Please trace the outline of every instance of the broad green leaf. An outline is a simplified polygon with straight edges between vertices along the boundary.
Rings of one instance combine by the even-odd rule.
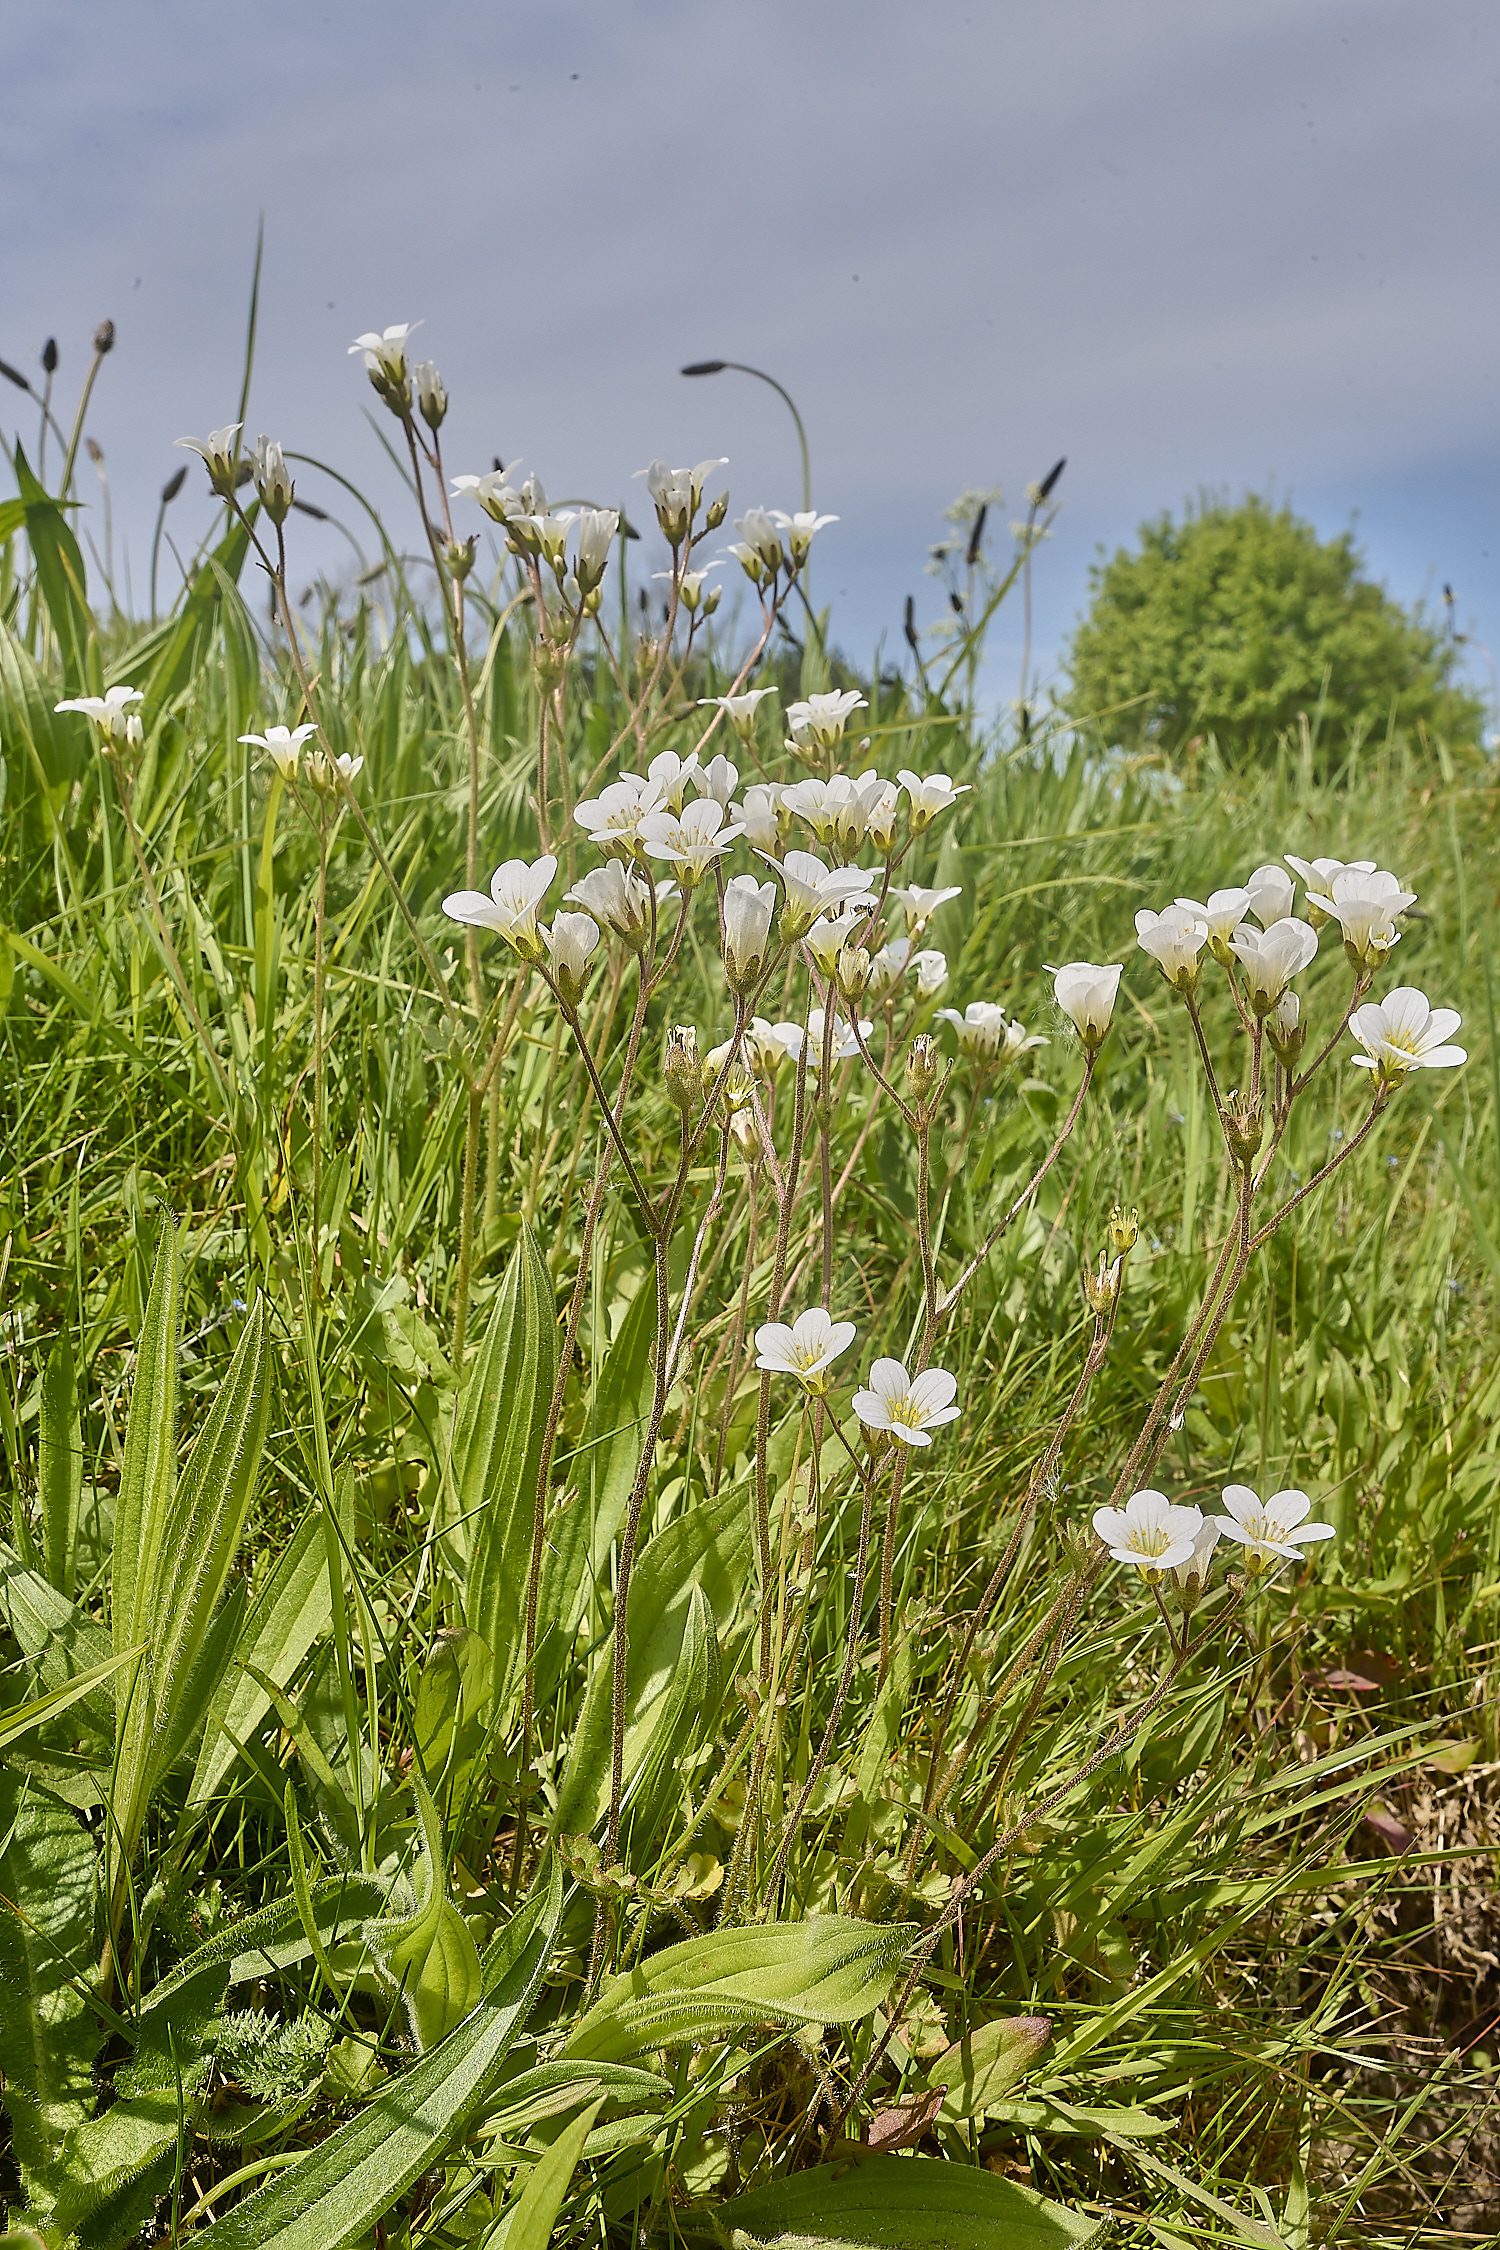
[[[139,1648],[110,1656],[91,1669],[76,1675],[67,1683],[23,1704],[0,1711],[0,1749],[4,1749],[36,1727],[46,1723],[88,1695],[130,1661],[144,1652],[144,1644]]]
[[[1101,2238],[1109,2222],[1089,2221],[1008,2180],[974,2166],[939,2159],[871,2153],[803,2171],[718,2207],[713,2218],[737,2250],[774,2242],[777,2250],[1062,2250]]]
[[[650,1741],[652,1709],[667,1692],[681,1660],[695,1588],[700,1587],[713,1614],[718,1639],[726,1638],[750,1572],[753,1528],[744,1490],[736,1485],[685,1509],[646,1545],[633,1570],[629,1601],[630,1644],[627,1661],[627,1783],[632,1781]],[[555,1834],[579,1834],[592,1830],[608,1801],[612,1744],[612,1638],[595,1662],[563,1778],[553,1824]]]
[[[202,1746],[187,1801],[202,1804],[214,1795],[232,1770],[240,1744],[250,1739],[271,1709],[270,1695],[246,1667],[246,1662],[285,1689],[329,1620],[330,1600],[322,1522],[317,1510],[308,1510],[271,1568],[257,1582],[232,1662],[210,1704]]]
[[[139,1339],[116,1509],[111,1579],[111,1617],[116,1650],[149,1637],[149,1607],[166,1510],[175,1481],[177,1356],[180,1327],[179,1278],[175,1225],[169,1213],[163,1212],[147,1307]]]
[[[537,1700],[540,1707],[549,1700],[572,1647],[579,1624],[607,1590],[609,1551],[620,1531],[639,1464],[642,1437],[650,1407],[653,1379],[651,1357],[656,1331],[655,1279],[650,1277],[633,1298],[603,1358],[583,1441],[564,1463],[562,1482],[573,1491],[567,1505],[550,1520],[538,1601]]]
[[[463,1628],[449,1628],[437,1633],[419,1679],[414,1714],[415,1747],[420,1766],[430,1785],[434,1787],[449,1765],[459,1734],[489,1712],[493,1667],[489,1649],[478,1635]]]
[[[486,1643],[494,1658],[494,1693],[502,1696],[524,1632],[523,1597],[530,1555],[541,1448],[556,1368],[557,1331],[552,1280],[530,1229],[523,1223],[478,1355],[465,1384],[456,1419],[453,1454],[453,1489],[458,1549],[467,1556],[463,1621]]]
[[[472,1935],[447,1893],[447,1874],[440,1824],[432,1796],[418,1776],[412,1776],[417,1807],[420,1844],[415,1880],[415,1908],[408,1917],[372,1923],[366,1931],[367,1942],[402,1995],[418,2046],[425,2050],[434,2047],[466,2018],[479,2001],[483,1977]]]
[[[96,1622],[57,1591],[39,1572],[26,1569],[5,1549],[0,1546],[0,1615],[24,1654],[35,1660],[38,1683],[47,1690],[64,1686],[84,1672],[99,1674],[111,1653],[111,1639]],[[83,1699],[75,1724],[82,1724],[95,1743],[99,1757],[106,1759],[115,1721],[110,1692],[101,1685]]]
[[[967,2037],[949,2047],[932,2066],[927,2081],[929,2089],[946,2089],[941,2115],[945,2122],[954,2123],[983,2112],[1029,2070],[1052,2036],[1050,2022],[1042,2016],[1002,2018],[974,2029]]]
[[[150,1990],[141,2002],[140,2021],[143,2026],[170,2007],[181,1988],[222,1966],[228,1988],[278,1974],[311,1958],[312,1950],[293,1898],[283,1898],[217,1933]],[[356,1935],[364,1922],[384,1905],[387,1885],[372,1875],[340,1875],[312,1884],[310,1898],[317,1931],[322,1944],[329,1949]]]
[[[95,1937],[95,1850],[89,1836],[69,1809],[38,1793],[29,1793],[18,1774],[0,1772],[0,1893],[6,1903],[0,1905],[0,2085],[11,2124],[13,2153],[34,2206],[52,2204],[59,2153],[68,2133],[91,2115],[96,2099],[91,2067],[104,2033],[84,1998],[97,1964]]]
[[[598,2096],[624,2110],[665,2108],[673,2095],[669,2082],[656,2074],[629,2066],[597,2062],[560,2061],[533,2067],[504,2082],[491,2097],[477,2130],[487,2139],[519,2140],[539,2124]]]
[[[41,1387],[39,1437],[39,1484],[44,1564],[49,1581],[70,1601],[73,1595],[82,1476],[82,1443],[76,1378],[69,1334],[65,1326],[46,1364]]]
[[[877,1925],[837,1915],[790,1923],[771,1923],[719,1931],[667,1948],[613,1981],[569,2037],[563,2052],[571,2058],[622,2061],[659,2047],[724,2038],[759,2022],[847,2024],[871,2014],[884,2000],[914,1931],[910,1925]]]
[[[554,1864],[548,1884],[515,1915],[487,1981],[489,1988],[468,2021],[299,2162],[268,2181],[193,2238],[205,2250],[346,2250],[398,2201],[418,2177],[470,2132],[541,1983],[562,1916],[561,1872]]]
[[[12,460],[25,513],[26,531],[36,569],[38,585],[58,642],[66,696],[75,697],[88,691],[89,653],[95,625],[88,601],[85,567],[77,541],[66,521],[62,503],[47,494],[34,475],[19,441]]]
[[[584,2146],[602,2105],[602,2098],[593,2102],[543,2153],[526,2178],[523,2188],[499,2226],[485,2238],[487,2245],[503,2241],[506,2250],[549,2250],[556,2222]]]

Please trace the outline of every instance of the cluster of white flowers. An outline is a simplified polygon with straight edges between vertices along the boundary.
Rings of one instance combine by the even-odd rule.
[[[1180,1586],[1206,1583],[1213,1551],[1222,1536],[1238,1543],[1244,1550],[1247,1569],[1253,1577],[1276,1561],[1300,1559],[1305,1546],[1335,1536],[1331,1525],[1307,1521],[1313,1502],[1299,1489],[1280,1490],[1263,1503],[1250,1487],[1232,1483],[1221,1490],[1225,1513],[1207,1516],[1196,1506],[1170,1503],[1162,1493],[1150,1488],[1135,1492],[1123,1510],[1104,1506],[1094,1513],[1092,1527],[1116,1560],[1135,1567],[1152,1583],[1172,1572]]]
[[[141,717],[129,707],[143,700],[142,690],[118,684],[99,697],[81,697],[61,701],[53,707],[57,713],[79,712],[92,722],[102,743],[138,748],[143,744],[144,735]]]
[[[851,1403],[856,1417],[877,1442],[887,1439],[915,1449],[930,1445],[932,1430],[958,1418],[957,1379],[945,1369],[929,1368],[912,1377],[900,1361],[879,1357],[870,1368],[865,1387],[856,1390]],[[761,1371],[792,1375],[812,1398],[827,1396],[834,1362],[856,1338],[856,1326],[849,1322],[834,1322],[824,1308],[805,1311],[792,1324],[768,1323],[756,1329],[757,1366]]]

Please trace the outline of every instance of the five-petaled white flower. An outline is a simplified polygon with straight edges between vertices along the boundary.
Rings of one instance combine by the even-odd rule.
[[[1122,1511],[1108,1506],[1096,1510],[1092,1519],[1094,1529],[1116,1561],[1136,1566],[1152,1582],[1191,1558],[1203,1519],[1197,1506],[1171,1504],[1161,1492],[1148,1488],[1135,1493]]]
[[[1339,923],[1347,954],[1359,966],[1376,967],[1399,939],[1394,918],[1415,903],[1415,894],[1404,892],[1397,878],[1389,872],[1344,870],[1333,878],[1330,892],[1308,892],[1308,904]]]
[[[947,983],[948,971],[946,956],[941,950],[933,948],[919,951],[911,959],[916,975],[918,996],[921,1000],[933,997]]]
[[[763,971],[770,949],[770,933],[777,895],[774,883],[758,884],[754,875],[746,874],[733,877],[726,886],[723,905],[723,945],[727,978],[732,990],[742,993],[758,981]]]
[[[348,348],[348,357],[361,352],[367,373],[375,380],[397,385],[403,383],[407,375],[406,341],[422,322],[394,324],[385,328],[383,332],[364,332]]]
[[[295,775],[299,767],[302,744],[317,732],[316,723],[304,723],[293,730],[281,725],[270,725],[263,734],[248,733],[238,738],[240,743],[265,749],[278,772],[285,778]]]
[[[869,1372],[868,1387],[857,1392],[852,1400],[855,1413],[864,1426],[909,1446],[920,1447],[931,1444],[930,1430],[957,1418],[961,1410],[954,1403],[958,1386],[955,1376],[940,1368],[930,1368],[911,1379],[903,1363],[890,1358],[876,1359]]]
[[[674,468],[660,458],[654,460],[647,469],[635,473],[644,478],[662,530],[671,545],[678,546],[687,534],[692,517],[700,503],[706,479],[714,469],[727,465],[727,457],[714,457],[700,462],[694,467]]]
[[[1277,1005],[1292,977],[1308,966],[1318,950],[1318,935],[1308,923],[1292,916],[1271,921],[1263,931],[1257,932],[1248,924],[1240,925],[1229,948],[1244,970],[1247,994],[1257,1014],[1264,1015]]]
[[[854,690],[819,693],[792,703],[787,709],[787,722],[793,745],[799,749],[831,751],[842,741],[847,720],[854,710],[866,707],[866,699]]]
[[[1377,863],[1364,861],[1346,862],[1330,857],[1319,857],[1310,861],[1286,852],[1284,859],[1302,880],[1307,893],[1328,893],[1333,882],[1341,874],[1349,872],[1368,875],[1377,872]],[[1322,911],[1314,908],[1314,915]]]
[[[552,971],[562,998],[567,1006],[575,1008],[582,996],[589,960],[599,944],[601,933],[598,925],[588,913],[558,912],[551,927],[543,932],[551,957]]]
[[[747,742],[754,738],[755,726],[755,712],[761,700],[778,692],[773,686],[716,697],[698,699],[701,707],[715,707],[723,710],[738,738]]]
[[[888,997],[899,989],[905,979],[911,958],[912,948],[910,938],[903,936],[891,940],[872,957],[865,995],[877,1002]]]
[[[727,807],[739,782],[739,770],[735,764],[720,752],[712,758],[706,768],[700,767],[692,776],[693,786],[698,793],[711,797],[721,805]]]
[[[1092,1053],[1101,1046],[1110,1026],[1122,971],[1121,966],[1073,962],[1053,969],[1055,997],[1059,1006],[1073,1021],[1087,1049]]]
[[[647,781],[657,794],[657,803],[675,815],[680,815],[689,783],[699,781],[700,769],[696,752],[690,752],[685,758],[666,750],[654,757],[647,768]]]
[[[648,885],[625,862],[611,860],[584,875],[566,895],[636,950],[644,943],[650,928],[651,895]]]
[[[609,855],[629,857],[639,849],[641,820],[661,807],[661,794],[654,784],[639,775],[625,774],[605,787],[597,799],[584,800],[575,807],[574,820],[586,831],[597,848]]]
[[[234,492],[237,472],[236,441],[243,424],[237,423],[211,432],[206,442],[187,436],[174,441],[176,447],[194,451],[206,464],[213,489],[222,496]]]
[[[1204,904],[1187,897],[1178,897],[1174,902],[1176,906],[1205,924],[1209,949],[1216,961],[1227,967],[1231,962],[1230,941],[1250,909],[1251,895],[1247,888],[1239,887],[1212,891]]]
[[[574,571],[582,591],[587,595],[601,584],[606,572],[620,520],[618,512],[610,509],[584,508],[577,513],[576,553]]]
[[[517,516],[530,512],[523,491],[511,482],[518,464],[512,464],[511,470],[489,472],[482,475],[464,474],[455,477],[451,483],[454,497],[472,497],[495,521],[505,524]]]
[[[783,878],[784,898],[780,924],[782,938],[790,942],[802,936],[820,916],[848,904],[874,905],[871,873],[859,868],[828,869],[815,855],[791,851],[780,861],[763,852],[766,862]]]
[[[801,1314],[793,1324],[767,1323],[756,1331],[757,1367],[766,1372],[792,1374],[812,1397],[826,1394],[832,1363],[855,1339],[856,1327],[852,1322],[834,1322],[825,1309],[815,1308]]]
[[[831,1056],[834,1064],[855,1059],[860,1053],[860,1039],[867,1040],[873,1028],[872,1021],[860,1019],[857,1039],[853,1026],[842,1019],[836,1020],[830,1034],[827,1029],[825,1012],[820,1006],[810,1009],[806,1027],[793,1022],[782,1022],[770,1027],[771,1036],[778,1042],[783,1053],[793,1062],[799,1061],[806,1046],[808,1068],[815,1073],[821,1073],[825,1037],[831,1037]]]
[[[1402,986],[1389,993],[1383,1002],[1368,1002],[1353,1012],[1350,1027],[1366,1054],[1352,1058],[1356,1067],[1375,1071],[1378,1085],[1396,1082],[1414,1068],[1450,1068],[1467,1061],[1467,1050],[1446,1043],[1462,1021],[1460,1013],[1451,1009],[1432,1009],[1421,990]]]
[[[545,855],[532,864],[516,858],[503,864],[493,875],[489,894],[465,890],[445,897],[443,909],[453,920],[492,929],[505,938],[523,959],[539,960],[544,946],[536,922],[537,911],[555,875],[558,861],[551,855]]]
[[[1223,1489],[1222,1498],[1228,1513],[1215,1518],[1220,1532],[1245,1547],[1247,1567],[1253,1575],[1262,1572],[1273,1558],[1299,1559],[1305,1543],[1321,1541],[1335,1536],[1333,1525],[1306,1522],[1313,1502],[1298,1488],[1275,1492],[1263,1506],[1257,1494],[1249,1487],[1233,1484]]]
[[[429,359],[414,364],[411,371],[419,410],[423,418],[435,432],[446,417],[449,402],[446,389],[436,364]]]
[[[1291,917],[1296,888],[1282,867],[1269,864],[1256,869],[1249,878],[1246,887],[1249,893],[1248,911],[1267,929],[1275,922]]]
[[[1003,1006],[982,1001],[970,1002],[962,1014],[950,1007],[937,1011],[937,1019],[954,1025],[960,1054],[970,1060],[989,1060],[998,1057],[1005,1039],[1007,1019]]]
[[[899,780],[906,790],[910,801],[909,819],[913,834],[924,830],[938,814],[952,805],[959,796],[970,791],[972,784],[955,785],[947,774],[937,773],[924,777],[906,769],[900,769]]]
[[[1169,984],[1178,991],[1191,993],[1198,980],[1198,956],[1209,937],[1208,921],[1188,909],[1174,903],[1159,914],[1142,908],[1135,917],[1139,946],[1156,960]]]
[[[840,951],[851,945],[867,919],[867,909],[845,908],[838,915],[819,919],[808,933],[804,941],[807,951],[820,973],[827,979],[836,975]]]
[[[931,888],[914,885],[893,887],[890,896],[901,904],[906,918],[908,934],[914,938],[925,932],[935,912],[944,904],[961,895],[961,886]]]
[[[820,529],[839,520],[835,515],[820,515],[810,509],[789,514],[779,510],[770,510],[771,518],[783,533],[794,566],[800,568],[807,560],[812,539]]]
[[[641,847],[649,856],[664,859],[676,865],[685,888],[695,885],[741,833],[738,823],[726,823],[726,808],[710,797],[697,799],[676,815],[664,808],[644,815],[640,823]]]
[[[767,855],[777,850],[784,832],[781,785],[773,783],[755,783],[747,786],[738,814],[746,838],[753,848]],[[789,827],[789,815],[785,825]]]
[[[254,449],[252,468],[257,491],[274,524],[281,525],[289,511],[294,497],[294,486],[281,445],[263,434],[259,438]]]
[[[142,740],[140,721],[130,710],[130,706],[143,701],[143,691],[123,684],[108,689],[102,697],[79,697],[60,702],[53,707],[57,713],[79,712],[93,723],[103,741],[138,743]]]
[[[742,518],[736,519],[735,527],[741,534],[741,541],[730,545],[728,552],[740,561],[746,573],[758,587],[782,568],[784,556],[778,527],[773,516],[764,509],[750,508]]]

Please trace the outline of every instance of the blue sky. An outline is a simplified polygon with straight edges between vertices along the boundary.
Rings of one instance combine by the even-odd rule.
[[[1066,453],[1065,507],[1036,578],[1038,650],[1054,658],[1085,595],[1092,555],[1202,488],[1275,489],[1330,533],[1354,521],[1375,573],[1406,601],[1456,588],[1461,622],[1491,645],[1500,633],[1500,307],[1492,277],[1500,198],[1500,12],[1471,0],[922,0],[478,0],[264,2],[253,14],[180,0],[40,0],[0,28],[0,357],[33,370],[44,337],[59,338],[59,399],[70,408],[98,320],[118,323],[93,414],[140,603],[152,519],[176,436],[233,418],[256,225],[265,214],[265,275],[251,427],[336,464],[396,508],[394,478],[364,417],[372,397],[345,346],[359,329],[418,317],[455,401],[444,441],[454,471],[522,455],[555,492],[618,499],[648,458],[728,454],[734,504],[797,504],[796,436],[775,395],[738,377],[683,382],[681,361],[716,354],[767,366],[796,394],[810,431],[816,503],[841,518],[820,540],[818,579],[851,651],[898,640],[905,595],[931,620],[942,602],[922,566],[945,504],[966,486],[1003,486],[999,528],[1023,511],[1025,483]],[[340,567],[340,542],[301,527],[300,564]],[[196,481],[168,519],[181,540],[208,520]],[[996,690],[1019,659],[1019,611],[998,636]],[[0,433],[35,437],[3,386]]]

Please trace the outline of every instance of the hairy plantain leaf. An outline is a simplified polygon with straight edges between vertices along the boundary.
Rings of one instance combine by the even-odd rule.
[[[774,2241],[778,2250],[1065,2250],[1101,2237],[1108,2224],[1087,2220],[1010,2181],[973,2166],[932,2158],[859,2154],[796,2174],[718,2207],[710,2240],[729,2240],[739,2250]]]
[[[39,1485],[44,1565],[50,1583],[69,1600],[73,1598],[82,1478],[82,1442],[76,1377],[69,1334],[65,1327],[46,1364],[41,1387],[39,1437]]]
[[[0,2083],[11,2124],[13,2151],[33,2207],[51,2208],[59,2153],[68,2133],[90,2115],[96,2098],[90,2069],[104,2033],[83,1995],[95,1968],[95,1853],[91,1840],[72,1812],[39,1793],[29,1792],[19,1775],[0,1772],[0,1936]]]

